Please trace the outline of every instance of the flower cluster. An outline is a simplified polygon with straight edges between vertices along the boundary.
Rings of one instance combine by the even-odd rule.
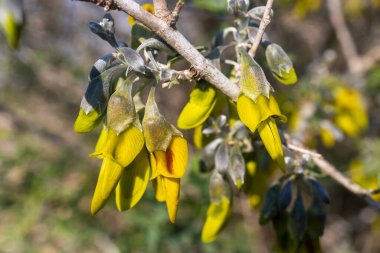
[[[143,196],[149,181],[151,181],[158,201],[166,202],[170,222],[175,222],[178,206],[180,191],[180,181],[185,172],[188,158],[188,149],[187,142],[179,131],[165,119],[158,109],[155,99],[155,87],[151,88],[145,107],[136,105],[140,98],[139,90],[134,91],[133,87],[137,85],[137,81],[144,81],[145,85],[154,83],[155,79],[148,75],[151,71],[137,52],[116,40],[114,33],[113,18],[107,13],[100,23],[90,23],[91,30],[115,47],[116,53],[106,55],[95,63],[89,75],[89,85],[82,100],[80,110],[73,129],[79,133],[85,133],[93,130],[99,125],[103,126],[94,152],[89,156],[101,159],[102,163],[91,206],[91,213],[95,214],[104,207],[111,194],[115,192],[116,205],[119,211],[125,211],[135,206]]]

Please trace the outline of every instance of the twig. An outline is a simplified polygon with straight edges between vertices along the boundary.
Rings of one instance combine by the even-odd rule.
[[[170,20],[169,25],[174,28],[176,23],[178,20],[180,12],[183,6],[184,6],[185,0],[179,0],[176,4],[176,5],[170,16]]]
[[[371,206],[380,211],[380,203],[373,199],[371,195],[377,193],[377,190],[373,190],[365,189],[354,182],[338,170],[330,163],[324,159],[322,155],[311,150],[295,145],[291,144],[287,144],[288,148],[297,152],[310,155],[312,160],[319,169],[331,178],[348,190],[363,199]]]
[[[362,56],[358,53],[356,45],[345,20],[344,17],[341,0],[327,0],[327,6],[329,14],[329,18],[336,33],[338,41],[341,47],[343,55],[347,63],[349,72],[352,74],[359,76],[363,76],[367,72],[380,60],[380,47],[376,46],[368,50],[366,54]]]
[[[255,37],[253,44],[249,51],[249,54],[253,57],[255,56],[258,46],[259,46],[263,36],[266,28],[269,24],[271,20],[270,18],[270,14],[273,3],[273,0],[268,0],[266,4],[264,13],[259,26],[259,29],[256,36]]]
[[[196,71],[198,75],[215,86],[231,99],[236,100],[241,90],[234,84],[214,66],[211,62],[204,58],[204,56],[196,50],[192,44],[179,32],[168,25],[165,21],[158,18],[145,10],[133,0],[113,0],[110,9],[121,10],[127,13],[155,32],[189,62]],[[77,1],[88,2],[97,4],[105,7],[104,0],[74,0]]]
[[[170,12],[168,8],[168,6],[166,0],[153,0],[154,9],[154,13],[156,16],[157,17],[163,20],[168,23],[170,18]]]
[[[342,11],[342,7],[341,0],[327,0],[327,5],[329,12],[329,18],[336,32],[337,38],[341,46],[343,54],[345,58],[349,68],[350,72],[354,73],[358,71],[357,68],[358,68],[357,64],[359,59],[359,55],[356,48],[354,41],[345,21],[344,16]]]

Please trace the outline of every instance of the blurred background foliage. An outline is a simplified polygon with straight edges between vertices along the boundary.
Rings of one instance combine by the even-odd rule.
[[[94,36],[87,27],[87,23],[102,18],[103,10],[92,5],[71,1],[45,1],[29,0],[25,2],[26,23],[18,51],[8,48],[4,35],[0,35],[0,193],[0,252],[8,253],[21,252],[111,252],[270,252],[275,237],[270,225],[260,226],[258,222],[258,210],[246,204],[244,197],[235,199],[234,212],[218,239],[213,244],[201,244],[200,234],[209,201],[207,184],[209,176],[199,173],[197,150],[192,148],[192,158],[182,185],[182,194],[177,222],[173,226],[167,219],[165,206],[153,200],[152,191],[148,191],[135,209],[119,214],[110,204],[93,218],[88,212],[100,162],[87,158],[96,141],[96,133],[87,136],[74,134],[72,129],[82,94],[87,85],[87,74],[94,61],[112,49]],[[281,109],[289,118],[288,129],[311,147],[320,151],[334,164],[362,186],[369,188],[378,188],[380,161],[380,64],[361,77],[349,75],[340,47],[328,18],[325,0],[276,0],[274,8],[275,16],[267,32],[275,43],[280,44],[291,56],[300,79],[297,85],[285,90],[267,73],[268,77],[281,101]],[[332,201],[328,208],[327,226],[321,242],[322,251],[332,253],[369,253],[380,252],[380,220],[378,214],[357,197],[327,178],[322,181],[328,188]],[[177,27],[195,45],[209,45],[214,33],[231,21],[225,10],[225,0],[187,0]],[[380,43],[380,0],[345,0],[344,12],[359,52],[365,52],[367,48]],[[175,87],[168,92],[159,94],[159,104],[164,115],[174,123],[187,98],[189,88]],[[125,15],[115,12],[117,34],[128,42],[130,29]],[[257,206],[267,185],[261,186],[258,182],[249,198],[251,206]],[[262,183],[264,178],[258,168],[251,168],[252,180]],[[264,57],[262,50],[258,54],[258,60]],[[251,1],[262,5],[267,1]],[[186,137],[191,140],[191,133],[185,132]]]

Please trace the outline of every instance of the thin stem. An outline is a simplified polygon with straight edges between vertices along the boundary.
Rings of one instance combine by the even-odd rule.
[[[253,57],[255,56],[258,46],[259,46],[263,36],[266,28],[269,24],[271,20],[270,15],[273,3],[273,0],[268,0],[266,4],[264,13],[259,26],[259,29],[256,36],[252,46],[249,51],[249,54]]]

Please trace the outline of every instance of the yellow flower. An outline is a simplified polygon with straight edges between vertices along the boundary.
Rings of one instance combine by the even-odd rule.
[[[277,80],[286,85],[291,85],[297,82],[297,76],[294,69],[293,64],[286,52],[278,45],[274,43],[270,43],[272,44],[268,45],[265,51],[266,59],[269,67],[273,75]]]
[[[210,177],[209,190],[210,198],[211,202],[208,208],[205,223],[203,227],[201,236],[202,242],[207,243],[213,242],[217,237],[226,221],[230,213],[231,206],[230,197],[230,190],[227,183],[224,180],[222,175],[215,170]]]
[[[178,119],[177,124],[179,128],[184,129],[189,129],[194,128],[201,125],[209,117],[215,106],[217,99],[217,92],[215,88],[210,84],[205,81],[200,81],[190,94],[190,100],[183,109]]]
[[[154,98],[155,94],[155,88],[151,88],[147,102],[143,122],[144,135],[146,146],[150,154],[150,158],[152,169],[152,174],[151,178],[154,186],[156,199],[159,201],[165,201],[167,206],[169,218],[172,223],[175,222],[178,206],[180,190],[180,179],[184,174],[186,168],[188,157],[188,148],[187,141],[183,138],[181,133],[170,124],[160,113]]]
[[[188,158],[188,150],[187,141],[182,137],[174,136],[171,143],[166,151],[156,150],[151,153],[150,158],[152,169],[152,174],[151,179],[153,180],[156,199],[161,202],[165,201],[167,206],[170,221],[174,224],[178,207],[180,188],[180,178],[184,175]]]
[[[340,87],[336,89],[334,93],[335,101],[334,105],[335,111],[334,123],[343,131],[347,134],[352,137],[357,136],[360,132],[366,128],[368,124],[368,120],[364,103],[362,98],[360,94],[357,90],[345,88]]]
[[[223,197],[221,201],[218,203],[211,203],[207,211],[207,218],[205,223],[203,227],[201,236],[202,242],[207,243],[213,242],[216,238],[224,224],[227,218],[230,211],[230,202],[229,198],[225,197]]]
[[[125,130],[118,135],[117,135],[115,131],[110,128],[103,128],[94,152],[94,153],[89,156],[103,159],[102,166],[99,175],[91,206],[91,213],[96,214],[105,204],[113,190],[114,190],[127,166],[131,164],[142,150],[144,145],[144,139],[142,131],[137,126],[132,125]],[[146,171],[146,166],[141,169]],[[137,167],[134,163],[131,167]],[[142,162],[138,162],[139,165]]]
[[[149,178],[150,168],[148,162],[148,155],[144,148],[144,136],[136,114],[132,96],[132,84],[127,81],[119,81],[115,91],[109,99],[107,110],[107,126],[103,128],[98,141],[94,153],[89,156],[100,158],[103,160],[91,206],[91,213],[96,214],[104,205],[115,188],[118,186],[116,192],[116,202],[117,206],[120,211],[126,210],[134,206],[140,199],[145,191]]]
[[[285,169],[284,157],[283,152],[281,140],[278,131],[277,126],[275,122],[275,117],[282,121],[286,121],[286,117],[282,115],[280,111],[277,103],[273,95],[269,95],[269,99],[262,95],[259,96],[256,102],[253,101],[245,95],[241,95],[238,99],[237,104],[237,108],[239,116],[242,122],[254,133],[257,129],[261,139],[262,139],[263,143],[272,159],[277,162],[281,169]]]
[[[103,117],[95,110],[90,111],[87,115],[84,110],[80,109],[79,113],[76,120],[74,124],[74,131],[78,133],[86,133],[91,131],[95,129],[100,123]]]
[[[259,64],[243,49],[240,50],[241,66],[241,74],[240,85],[242,92],[237,101],[237,109],[240,120],[254,133],[257,129],[263,143],[272,159],[277,162],[281,169],[285,170],[285,164],[281,140],[278,131],[277,126],[275,122],[275,118],[279,118],[282,121],[286,121],[286,117],[282,115],[275,99],[270,92],[272,88],[266,78],[264,73]]]

